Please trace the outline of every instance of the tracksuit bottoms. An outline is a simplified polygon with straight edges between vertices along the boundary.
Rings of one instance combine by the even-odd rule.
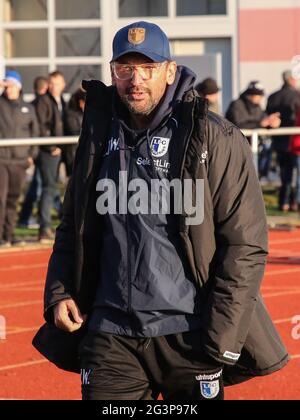
[[[161,393],[164,400],[224,400],[223,366],[216,361],[204,354],[200,344],[200,332],[196,331],[151,338],[134,338],[126,336],[120,336],[102,332],[89,331],[83,340],[80,347],[82,394],[82,400],[156,400]]]

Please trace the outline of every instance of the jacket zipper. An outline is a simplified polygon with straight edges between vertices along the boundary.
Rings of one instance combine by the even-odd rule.
[[[130,227],[128,209],[127,207],[126,219],[127,241],[128,246],[127,249],[127,260],[128,282],[128,313],[132,313],[132,291],[131,284],[132,280],[131,275],[131,244]],[[132,176],[132,160],[131,152],[134,152],[135,148],[136,147],[130,147],[129,162],[129,167],[128,184],[128,186]],[[127,203],[128,205],[129,198],[131,197],[127,197]]]
[[[186,159],[187,152],[190,142],[191,138],[194,128],[194,117],[196,102],[194,99],[191,115],[191,127],[187,136],[187,139],[184,152],[181,166],[180,171],[180,180],[183,181],[183,172]]]
[[[183,174],[186,157],[190,142],[194,128],[195,123],[194,122],[195,109],[196,105],[196,101],[194,100],[191,114],[190,129],[188,133],[184,152],[183,157],[182,163],[180,171],[180,179],[182,183],[183,181]],[[196,272],[192,266],[191,270],[195,277],[195,281],[197,282],[199,281],[198,276]],[[193,266],[196,267],[195,259],[193,257]],[[184,217],[184,226],[186,230],[185,217],[184,215]],[[189,265],[191,265],[191,261],[189,261]]]

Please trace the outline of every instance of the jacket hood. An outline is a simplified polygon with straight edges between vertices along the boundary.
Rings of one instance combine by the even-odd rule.
[[[192,89],[196,80],[196,75],[188,68],[183,66],[179,66],[177,70],[176,79],[172,86],[168,86],[166,92],[158,109],[151,123],[150,129],[155,129],[166,117],[170,115],[175,108],[181,103],[186,92]]]
[[[175,80],[173,84],[167,87],[166,91],[160,103],[157,107],[152,120],[149,125],[148,130],[152,131],[158,127],[163,122],[183,100],[185,93],[193,88],[197,76],[188,68],[183,66],[178,66]],[[120,121],[122,125],[128,128],[129,114],[127,109],[120,100],[119,94],[115,93],[113,104],[113,113]]]

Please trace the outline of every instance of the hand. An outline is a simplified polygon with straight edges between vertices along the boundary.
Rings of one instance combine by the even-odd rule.
[[[261,122],[260,125],[262,128],[266,128],[269,127],[270,123],[270,121],[269,117],[265,117]]]
[[[280,127],[281,124],[280,113],[273,113],[263,119],[260,124],[262,128],[268,128],[266,127],[276,128]]]
[[[51,152],[51,154],[53,157],[57,157],[61,155],[61,149],[59,148],[57,148]]]
[[[1,80],[0,78],[0,88],[3,88],[4,89],[8,87],[13,85],[14,83],[10,80]]]
[[[274,113],[269,116],[270,122],[270,124],[269,124],[271,128],[279,128],[281,124],[281,122],[280,113]]]
[[[82,315],[79,309],[74,300],[70,299],[59,302],[54,308],[54,320],[56,327],[62,330],[72,333],[78,330],[83,326],[86,321],[88,315]]]
[[[34,161],[30,156],[27,160],[28,164],[28,167],[30,167],[34,165]]]

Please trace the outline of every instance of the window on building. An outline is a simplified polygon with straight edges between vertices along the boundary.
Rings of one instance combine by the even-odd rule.
[[[48,34],[47,30],[43,29],[17,29],[15,30],[9,30],[5,31],[5,58],[34,57],[48,57]]]
[[[101,34],[100,29],[96,28],[88,28],[72,29],[66,28],[68,29],[57,29],[56,34],[56,38],[57,56],[61,57],[66,56],[97,56],[101,55]]]
[[[208,15],[226,15],[227,11],[227,0],[196,0],[198,1],[192,0],[177,0],[177,15],[180,16]]]
[[[26,94],[31,94],[34,92],[33,85],[35,78],[40,76],[47,77],[48,75],[48,66],[42,66],[38,65],[34,66],[33,65],[31,66],[13,66],[13,69],[18,71],[21,75],[22,79],[23,92]]]
[[[4,21],[8,21],[31,20],[47,20],[47,0],[26,0],[26,7],[24,7],[25,1],[23,0],[3,0],[3,9],[4,7],[3,13]]]
[[[119,0],[119,17],[123,18],[124,17],[147,17],[164,16],[168,16],[168,0]]]
[[[56,18],[59,19],[100,19],[100,0],[90,0],[86,1],[78,0],[56,0]]]
[[[73,93],[81,86],[82,80],[87,79],[93,79],[100,80],[102,76],[101,73],[101,65],[83,65],[79,66],[67,65],[61,65],[56,68],[64,74],[66,81],[66,92]]]

